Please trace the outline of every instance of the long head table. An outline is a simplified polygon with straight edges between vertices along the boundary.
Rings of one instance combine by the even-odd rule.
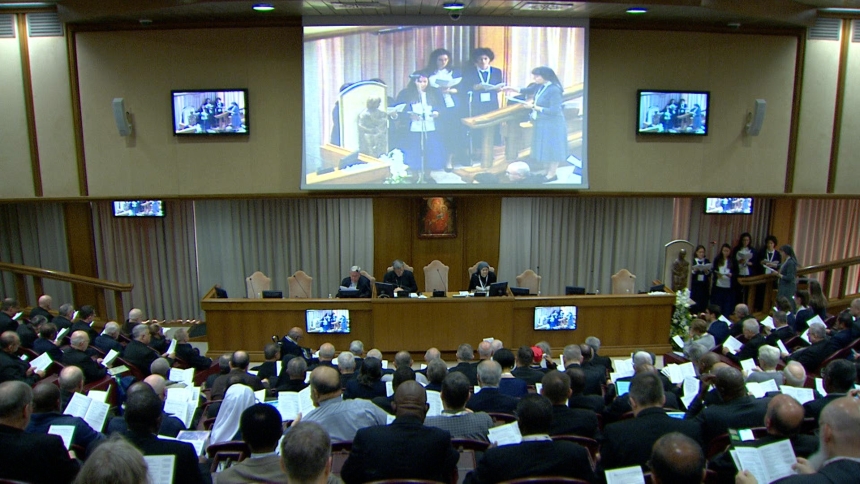
[[[315,349],[325,342],[333,343],[337,351],[347,350],[350,342],[356,339],[363,341],[365,349],[378,348],[387,355],[402,350],[411,351],[416,359],[428,348],[437,346],[445,355],[452,355],[461,343],[469,343],[474,347],[485,338],[491,337],[502,340],[506,347],[514,348],[544,340],[559,350],[569,343],[583,343],[587,336],[597,336],[602,342],[601,354],[611,356],[627,355],[639,348],[659,354],[670,350],[669,329],[675,297],[668,295],[607,295],[473,298],[446,297],[442,298],[352,299],[214,299],[211,291],[200,303],[206,315],[209,355],[213,357],[240,349],[249,351],[253,359],[261,361],[263,348],[275,336],[281,337],[294,326],[305,328],[306,309],[349,309],[351,334],[306,334],[301,344]],[[534,331],[534,308],[545,306],[571,306],[578,307],[577,329],[565,331]]]

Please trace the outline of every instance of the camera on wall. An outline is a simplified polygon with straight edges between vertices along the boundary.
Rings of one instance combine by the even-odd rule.
[[[458,21],[461,17],[462,16],[460,11],[453,11],[449,12],[449,17],[454,21]]]

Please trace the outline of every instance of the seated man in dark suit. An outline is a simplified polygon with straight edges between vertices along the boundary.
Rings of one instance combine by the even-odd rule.
[[[523,437],[521,444],[490,447],[478,462],[476,469],[468,474],[464,482],[470,484],[492,483],[521,478],[541,476],[560,476],[580,479],[592,482],[595,478],[588,452],[584,447],[569,441],[552,441],[548,434],[552,423],[552,404],[545,396],[530,394],[520,400],[516,409],[518,418],[517,424]]]
[[[350,454],[342,469],[341,476],[347,484],[389,479],[421,479],[448,482],[456,468],[459,457],[458,452],[452,447],[450,434],[446,431],[423,425],[427,410],[426,392],[416,381],[406,381],[398,387],[392,405],[397,417],[391,425],[363,428],[356,433]]]
[[[318,366],[328,366],[333,367],[335,366],[333,362],[336,350],[334,346],[330,343],[323,343],[320,347],[318,351],[318,356],[313,363],[308,367],[311,371]]]
[[[429,383],[424,387],[428,391],[436,391],[441,392],[442,384],[447,376],[448,374],[448,368],[444,361],[439,358],[428,361],[426,372],[426,377]]]
[[[831,352],[835,352],[848,346],[855,338],[852,337],[852,327],[854,319],[849,310],[845,309],[839,314],[832,329],[830,341]]]
[[[777,341],[781,341],[784,342],[796,335],[788,323],[787,314],[783,311],[776,311],[773,316],[774,327],[773,331],[766,326],[765,325],[764,330],[767,335],[765,339],[765,344],[772,346],[777,346]]]
[[[691,484],[703,482],[707,471],[705,466],[706,462],[700,445],[692,439],[678,432],[674,432],[665,435],[655,442],[649,462],[652,470],[652,482],[656,484],[665,482],[672,483],[687,483]]]
[[[29,423],[25,430],[29,433],[47,434],[52,425],[65,425],[74,427],[74,432],[72,438],[72,445],[77,445],[86,450],[88,456],[96,446],[105,439],[104,435],[94,430],[81,418],[62,414],[60,394],[60,390],[56,385],[46,382],[37,385],[33,390],[33,412]]]
[[[310,364],[312,359],[312,352],[310,348],[302,347],[299,344],[300,340],[304,337],[304,333],[302,329],[298,327],[292,327],[282,339],[281,342],[282,368],[286,365],[290,359],[296,356],[304,358],[306,363]]]
[[[418,293],[418,288],[417,283],[412,272],[404,268],[404,262],[398,259],[393,262],[392,267],[392,271],[386,273],[383,278],[383,283],[393,284],[395,287],[394,291],[397,292],[404,291],[408,293]]]
[[[749,428],[761,426],[767,410],[767,399],[756,399],[747,394],[743,376],[739,370],[727,366],[714,370],[714,385],[723,402],[717,403],[704,408],[695,418],[701,424],[703,437],[702,442],[706,445],[716,437],[728,432],[728,428]]]
[[[61,438],[54,435],[24,432],[31,418],[33,393],[31,388],[25,383],[17,381],[8,381],[0,384],[0,446],[3,450],[0,454],[0,478],[35,483],[67,483],[73,481],[79,469],[79,464],[73,453],[67,451]]]
[[[249,357],[247,353],[243,351],[237,351],[233,353],[230,362],[231,370],[228,374],[219,376],[214,382],[212,387],[211,396],[211,400],[219,400],[223,398],[228,386],[228,382],[231,376],[237,376],[242,380],[242,384],[251,387],[255,392],[266,388],[258,377],[247,372],[249,364]]]
[[[0,334],[0,383],[7,381],[21,381],[31,386],[42,377],[44,376],[44,372],[40,370],[36,370],[17,356],[17,352],[20,346],[20,340],[18,335],[13,329]]]
[[[16,331],[18,334],[23,347],[32,350],[35,342],[37,340],[39,331],[41,325],[47,323],[47,319],[42,316],[38,315],[33,317],[28,321],[23,321],[18,327]]]
[[[459,345],[456,355],[458,364],[448,369],[449,372],[460,372],[467,376],[470,382],[473,386],[478,385],[477,376],[477,366],[472,363],[474,352],[472,346],[466,343]]]
[[[87,333],[91,342],[99,335],[91,326],[94,320],[95,315],[95,311],[93,307],[89,305],[84,305],[78,311],[78,319],[72,323],[70,330],[70,334],[76,331],[83,331]]]
[[[125,405],[125,419],[129,429],[128,440],[145,455],[175,455],[173,483],[204,483],[198,464],[197,454],[193,446],[186,442],[166,440],[157,438],[156,433],[160,427],[163,416],[163,402],[154,391],[141,390],[129,393]]]
[[[166,353],[170,345],[170,341],[165,337],[162,326],[154,322],[148,325],[151,336],[149,346],[160,354]]]
[[[568,401],[568,407],[574,408],[591,410],[597,414],[603,414],[605,409],[604,397],[600,395],[588,395],[584,394],[586,379],[585,373],[581,367],[569,367],[565,372],[571,380],[571,395]]]
[[[857,482],[857,478],[860,473],[860,455],[858,441],[860,434],[860,407],[853,396],[846,396],[833,401],[823,410],[819,421],[820,445],[819,452],[809,460],[799,461],[796,466],[798,474],[780,480],[780,484],[823,483],[842,483]],[[758,481],[746,470],[745,472],[737,474],[735,482],[739,484],[754,484]]]
[[[281,479],[276,482],[305,482],[322,483],[329,482],[332,464],[331,451],[331,440],[329,434],[318,424],[314,422],[301,421],[291,426],[289,431],[284,436],[281,446],[281,464],[289,479]],[[221,480],[219,475],[218,483],[220,484]]]
[[[60,306],[58,310],[58,314],[51,322],[56,325],[57,330],[60,331],[66,328],[70,328],[72,324],[71,318],[73,317],[74,311],[74,305],[67,303]]]
[[[36,316],[42,316],[46,318],[47,322],[51,322],[54,317],[50,312],[52,303],[52,297],[49,295],[41,295],[38,300],[37,306],[31,309],[29,316],[31,320]]]
[[[603,366],[610,372],[614,371],[610,357],[598,355],[601,344],[599,339],[593,336],[588,336],[585,341],[585,344],[591,346],[593,353],[591,363],[597,365]]]
[[[228,468],[218,474],[217,480],[218,484],[236,484],[252,482],[288,482],[288,477],[281,465],[281,457],[275,454],[275,450],[282,435],[281,428],[281,417],[278,411],[271,405],[259,403],[246,409],[240,417],[240,429],[243,441],[247,443],[251,451],[251,457]],[[287,435],[295,433],[298,426],[313,425],[301,422],[291,428]],[[310,441],[302,444],[311,445]],[[329,439],[326,433],[325,440]]]
[[[649,372],[636,374],[631,383],[629,393],[629,401],[633,410],[634,418],[620,421],[606,426],[603,431],[604,439],[601,448],[601,467],[606,470],[638,465],[644,467],[650,457],[653,445],[661,436],[673,432],[680,432],[697,441],[700,441],[700,428],[696,422],[669,417],[664,409],[665,399],[662,383],[655,373]]]
[[[150,367],[153,361],[160,356],[169,356],[167,355],[160,355],[148,345],[151,340],[149,329],[146,325],[142,324],[135,327],[133,331],[133,340],[129,342],[124,351],[123,359],[136,367],[147,377],[150,373]]]
[[[515,377],[524,380],[530,385],[534,385],[540,382],[544,375],[544,373],[531,367],[534,360],[534,353],[531,347],[525,346],[521,346],[518,350],[516,355],[517,365],[515,369],[510,373]]]
[[[107,373],[106,367],[101,365],[103,358],[98,358],[95,362],[85,351],[89,344],[89,337],[87,333],[83,331],[75,331],[71,337],[71,346],[63,355],[62,363],[67,366],[71,365],[77,366],[83,370],[86,383],[91,383],[103,378]]]
[[[83,393],[84,381],[84,376],[82,371],[79,367],[73,366],[69,366],[60,371],[58,382],[60,390],[61,403],[60,408],[65,409],[75,393]]]
[[[797,361],[803,366],[807,373],[815,373],[823,361],[833,352],[826,334],[826,327],[822,324],[812,324],[809,328],[808,337],[810,342],[810,346],[797,349],[789,355],[783,354],[783,358],[786,362],[791,361]]]
[[[442,415],[425,418],[425,425],[442,429],[448,431],[452,438],[463,438],[488,442],[488,433],[493,424],[492,418],[484,412],[471,412],[466,409],[466,405],[471,395],[472,388],[465,376],[460,373],[456,372],[448,375],[444,378],[440,395],[443,406]]]
[[[40,327],[39,334],[39,338],[34,342],[33,349],[36,353],[40,354],[47,352],[53,361],[61,361],[63,354],[59,347],[54,342],[57,336],[57,329],[54,323],[45,323]]]
[[[827,393],[826,396],[804,403],[805,417],[815,419],[817,422],[824,407],[834,400],[847,395],[849,391],[853,389],[857,374],[856,368],[853,363],[847,360],[834,360],[827,365],[822,372],[824,388]]]
[[[92,344],[94,346],[106,354],[112,350],[116,351],[122,358],[124,347],[119,343],[118,339],[120,332],[120,326],[115,322],[111,321],[106,324],[104,328],[103,333],[96,337]]]
[[[581,345],[572,344],[565,346],[563,353],[565,369],[574,368],[579,368],[584,372],[585,380],[584,394],[589,395],[603,395],[603,386],[606,381],[606,376],[605,371],[602,367],[592,366],[586,367],[582,366],[583,358]]]
[[[181,359],[186,363],[198,371],[206,370],[212,366],[212,358],[200,355],[200,350],[189,344],[189,338],[187,329],[181,328],[174,333],[174,338],[177,342],[176,347],[176,357]]]
[[[665,376],[658,372],[651,364],[643,363],[634,363],[634,367],[635,373],[634,377],[619,378],[617,382],[626,380],[631,382],[635,376],[644,373],[652,373],[660,380],[664,389],[665,400],[664,407],[675,409],[680,409],[679,398],[672,392],[666,389],[672,385],[666,385]],[[629,392],[621,395],[617,395],[607,407],[605,414],[606,422],[613,422],[621,419],[624,415],[632,410]],[[610,396],[617,392],[615,385],[611,385],[608,394]],[[636,355],[647,354],[643,352],[637,352]]]
[[[513,414],[519,399],[499,393],[499,383],[501,379],[501,366],[495,361],[488,360],[480,363],[477,369],[477,377],[481,390],[472,397],[466,405],[468,409],[476,412],[480,411]]]
[[[728,348],[724,346],[722,349],[723,354],[731,360],[737,363],[744,360],[753,359],[757,362],[758,352],[759,347],[765,344],[765,339],[760,333],[760,324],[753,318],[748,318],[742,322],[743,331],[746,341],[741,347],[736,354],[730,353]]]
[[[257,372],[257,377],[262,381],[268,380],[270,388],[277,386],[278,376],[279,378],[277,363],[281,361],[280,354],[280,349],[278,345],[271,342],[264,347],[264,357],[265,361],[260,365],[259,365],[250,369]]]
[[[16,320],[12,319],[20,310],[17,300],[10,298],[5,298],[0,304],[0,334],[1,334],[7,331],[11,331],[15,332],[17,329],[19,324]]]
[[[370,298],[372,295],[372,289],[368,278],[360,274],[361,268],[358,266],[352,266],[350,269],[350,275],[341,281],[340,287],[358,290],[358,298]]]
[[[570,379],[566,373],[557,371],[550,371],[543,377],[541,394],[548,398],[553,405],[553,417],[550,435],[575,435],[598,439],[598,419],[594,411],[582,409],[575,409],[568,407],[568,400],[571,394]]]
[[[305,381],[308,367],[303,358],[292,358],[287,364],[286,368],[282,370],[278,378],[278,382],[277,391],[298,392],[309,386]]]
[[[163,401],[166,397],[165,382],[164,378],[158,375],[150,375],[142,382],[137,382],[131,385],[127,391],[127,395],[140,391],[153,392]],[[184,423],[179,418],[162,411],[162,419],[157,434],[163,436],[176,437],[180,431],[186,430]],[[128,425],[124,417],[117,416],[110,419],[105,432],[108,436],[117,433],[127,437],[129,433]]]
[[[132,308],[128,314],[128,318],[125,322],[122,329],[123,334],[131,338],[133,335],[133,330],[137,325],[144,324],[148,322],[143,319],[143,312],[138,308]]]

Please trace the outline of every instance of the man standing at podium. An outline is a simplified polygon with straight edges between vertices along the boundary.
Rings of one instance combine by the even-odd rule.
[[[405,269],[403,261],[398,259],[393,262],[392,267],[393,270],[388,272],[384,275],[383,282],[395,285],[394,292],[404,291],[407,293],[418,293],[418,287],[413,272]]]
[[[352,266],[350,269],[350,273],[349,277],[343,279],[341,283],[341,288],[356,289],[358,292],[357,298],[372,298],[372,290],[370,285],[370,281],[367,277],[360,275],[361,268],[358,266]]]

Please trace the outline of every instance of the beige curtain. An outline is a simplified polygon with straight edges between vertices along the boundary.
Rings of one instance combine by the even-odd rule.
[[[724,242],[734,247],[737,243],[741,234],[748,231],[751,235],[754,249],[763,248],[771,218],[771,199],[755,198],[753,202],[753,213],[749,215],[731,214],[704,214],[705,198],[675,198],[673,205],[674,217],[672,238],[688,240],[695,246],[700,244],[706,247],[707,257],[713,260]]]
[[[113,217],[112,203],[108,201],[92,202],[97,263],[100,277],[104,279],[134,283],[134,289],[123,296],[123,304],[126,309],[134,307],[142,309],[146,318],[165,319],[193,319],[201,317],[197,279],[194,216],[194,206],[192,201],[163,201],[166,216],[162,218],[147,218],[141,217],[121,218]],[[107,315],[116,314],[113,302],[109,297]]]
[[[65,272],[69,272],[69,264],[63,207],[61,203],[14,203],[0,205],[0,260],[8,262]],[[45,293],[52,295],[54,309],[65,303],[72,303],[72,289],[69,283],[43,279]],[[0,297],[16,297],[15,280],[13,274],[4,272],[0,278]],[[40,295],[35,294],[31,279],[27,277],[28,304],[35,306]],[[23,306],[26,301],[19,301]]]
[[[636,275],[636,291],[646,291],[650,288],[652,280],[662,278],[663,259],[663,245],[671,240],[673,217],[673,201],[669,198],[596,198],[580,199],[550,198],[504,198],[502,204],[499,280],[515,285],[515,276],[526,269],[539,270],[542,277],[541,293],[545,295],[564,294],[564,287],[570,285],[586,287],[587,292],[610,293],[611,276],[624,267]]]
[[[288,295],[287,278],[299,269],[313,277],[313,297],[324,297],[335,293],[342,278],[347,276],[350,266],[371,267],[373,262],[373,228],[372,201],[368,199],[313,199],[309,200],[215,200],[195,202],[200,292],[206,292],[215,284],[219,284],[234,298],[245,297],[245,278],[256,271],[261,271],[272,279],[271,287]]]
[[[791,242],[801,266],[808,266],[860,255],[860,200],[804,199],[796,202],[794,238]],[[854,294],[860,292],[860,270],[855,266],[847,272],[846,294]],[[835,297],[840,283],[840,271],[834,271],[829,297]],[[823,282],[824,273],[808,275]]]

